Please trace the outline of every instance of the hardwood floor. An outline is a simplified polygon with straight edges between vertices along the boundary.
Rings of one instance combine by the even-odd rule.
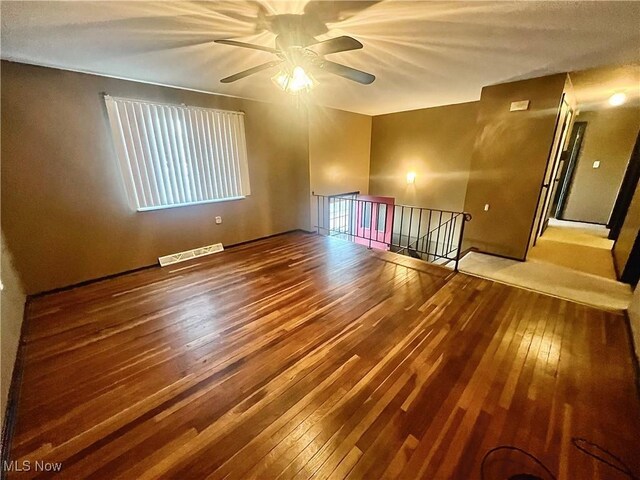
[[[58,478],[180,478],[371,478],[480,479],[480,462],[489,448],[510,443],[533,453],[562,479],[625,479],[570,445],[571,436],[585,437],[609,449],[639,473],[640,404],[635,386],[628,333],[622,316],[438,268],[411,259],[324,237],[296,232],[236,247],[199,261],[143,271],[39,298],[30,304],[26,334],[25,369],[10,460],[63,462]],[[28,472],[10,474],[10,478],[48,477],[33,468]]]

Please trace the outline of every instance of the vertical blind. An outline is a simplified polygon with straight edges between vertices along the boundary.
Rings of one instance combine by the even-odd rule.
[[[242,198],[250,193],[243,113],[177,105],[171,105],[105,96],[105,100],[115,148],[129,197],[137,210],[147,210],[216,201]]]

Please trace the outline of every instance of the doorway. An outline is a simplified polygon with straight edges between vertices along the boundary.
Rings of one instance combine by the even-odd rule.
[[[561,159],[561,164],[558,171],[558,175],[554,181],[556,184],[556,192],[553,198],[551,209],[551,217],[559,220],[563,220],[564,211],[569,192],[575,173],[576,167],[586,130],[587,122],[577,120],[574,124],[569,138],[568,149],[563,152]]]
[[[633,151],[627,167],[607,226],[610,230],[609,239],[617,240],[631,202],[640,180],[640,131],[637,136]]]
[[[618,237],[640,179],[640,133],[635,129],[623,136],[618,133],[622,127],[610,128],[613,116],[611,112],[588,111],[578,116],[568,138],[566,150],[562,152],[553,182],[549,184],[549,190],[554,193],[544,217],[539,217],[540,225],[538,236],[528,252],[527,259],[538,264],[549,264],[613,281],[620,280],[634,285],[640,275],[638,267],[640,255],[640,241],[627,234],[624,240],[624,250],[632,261],[614,263],[614,258],[618,259],[620,253],[613,254],[614,240]],[[583,217],[575,213],[592,212],[593,198],[601,198],[606,186],[610,191],[617,186],[617,199],[610,198],[613,211],[603,212],[596,210],[598,221],[589,216]],[[613,155],[619,151],[621,140],[627,145],[618,156],[625,158],[624,152],[627,148],[626,172],[622,170],[621,159]],[[613,164],[618,170],[617,177],[609,174],[602,176],[602,169],[610,169]],[[627,272],[625,265],[631,265]]]
[[[541,190],[538,208],[538,217],[534,231],[532,244],[535,245],[537,240],[544,232],[548,225],[549,219],[552,214],[552,201],[558,189],[560,172],[562,172],[563,158],[567,158],[563,154],[569,135],[574,115],[573,110],[563,94],[556,130]]]
[[[395,199],[392,197],[358,195],[356,210],[356,234],[354,238],[355,242],[373,248],[385,250],[389,250],[392,234]]]
[[[616,265],[622,281],[636,286],[640,280],[640,230],[638,226],[640,217],[637,204],[633,205],[634,197],[639,196],[640,170],[640,131],[635,142],[634,148],[609,221],[607,226],[610,230],[609,239],[615,239],[616,244],[613,248],[623,253],[614,255],[617,261]],[[623,256],[632,240],[633,242],[625,263]],[[633,231],[635,225],[635,240],[633,240]]]

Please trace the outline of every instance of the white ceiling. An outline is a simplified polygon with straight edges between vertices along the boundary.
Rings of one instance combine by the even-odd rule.
[[[355,2],[337,5],[342,12],[328,20],[329,32],[320,39],[346,34],[362,41],[365,49],[331,55],[332,60],[376,74],[378,80],[366,87],[326,73],[317,74],[320,84],[312,93],[308,101],[359,113],[376,114],[477,100],[483,86],[507,81],[595,67],[640,62],[640,2],[508,2],[427,2],[387,0],[356,5],[353,12],[346,8]],[[276,72],[267,71],[224,86],[218,79],[275,58],[271,54],[211,43],[214,39],[231,38],[273,46],[274,34],[256,31],[257,2],[248,1],[190,2],[105,1],[101,2],[1,2],[1,56],[6,59],[269,101],[281,101],[285,99],[269,79]],[[272,14],[302,13],[307,0],[259,2]],[[336,5],[329,2],[316,7],[335,14]]]

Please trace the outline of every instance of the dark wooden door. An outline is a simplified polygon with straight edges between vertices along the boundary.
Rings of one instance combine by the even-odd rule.
[[[609,239],[617,239],[625,219],[627,211],[631,202],[640,178],[640,131],[638,135],[623,180],[607,226],[610,230]]]
[[[620,277],[620,281],[636,286],[640,279],[640,232],[637,233],[635,241],[624,269]]]

